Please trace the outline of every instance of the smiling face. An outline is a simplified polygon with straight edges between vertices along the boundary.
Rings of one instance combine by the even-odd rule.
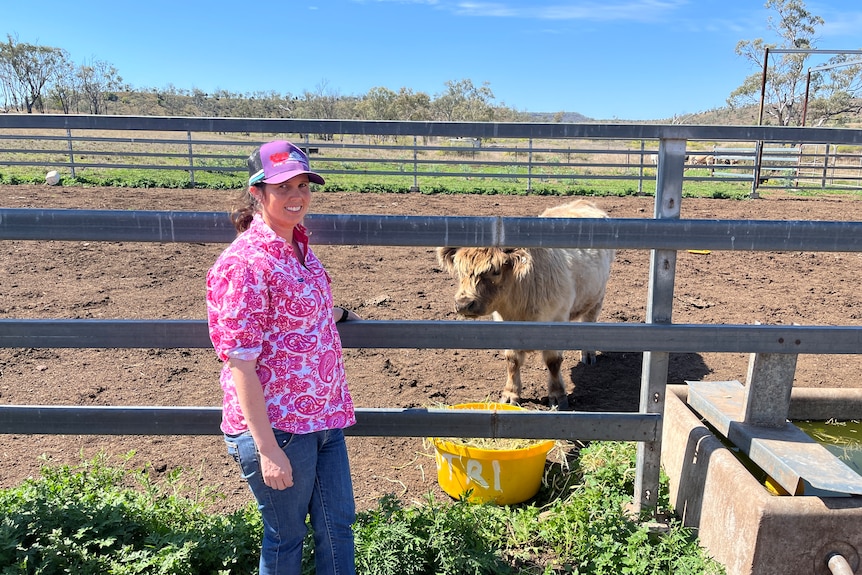
[[[263,188],[253,186],[250,191],[258,200],[261,206],[262,217],[269,227],[275,231],[281,237],[290,241],[293,237],[293,228],[302,221],[309,209],[311,198],[311,191],[308,176],[304,174],[300,174],[284,182],[277,184],[265,184]]]

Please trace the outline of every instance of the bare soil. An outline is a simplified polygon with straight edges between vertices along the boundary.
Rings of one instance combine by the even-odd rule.
[[[4,241],[0,246],[0,318],[134,318],[205,319],[204,274],[225,245],[86,242]],[[862,325],[862,298],[859,288],[862,253],[713,252],[707,255],[679,252],[673,318],[676,323]],[[219,362],[209,349],[0,349],[0,404],[220,406]],[[225,496],[216,507],[229,511],[250,502],[250,495],[215,429],[213,437],[3,435],[0,488],[16,485],[46,464],[76,463],[102,452],[115,456],[135,451],[129,467],[149,466],[156,477],[180,468],[189,487],[210,486]],[[351,390],[358,407],[428,407],[497,399],[505,379],[505,361],[498,350],[347,349],[346,360]],[[370,320],[456,320],[453,308],[454,281],[438,268],[433,247],[317,246],[316,251],[334,279],[335,300]],[[440,498],[432,450],[421,438],[348,438],[358,508],[371,508],[382,495],[392,493],[409,503],[431,493]],[[232,191],[13,186],[0,188],[0,205],[5,207],[222,211],[230,207]],[[321,213],[418,215],[531,216],[565,200],[553,197],[397,195],[318,192],[312,210]],[[600,352],[597,366],[579,366],[577,352],[567,352],[564,363],[571,406],[582,411],[636,411],[642,359],[640,354]],[[862,201],[845,197],[803,198],[772,195],[751,201],[684,199],[681,217],[695,219],[862,220]],[[645,250],[620,250],[615,260],[600,322],[644,322],[647,297],[649,253]],[[669,382],[744,380],[749,358],[744,354],[672,354],[669,371]],[[800,356],[794,385],[802,387],[862,387],[862,355]],[[654,200],[648,197],[598,198],[594,200],[614,218],[652,218]],[[532,354],[524,371],[524,406],[546,409],[544,368],[538,354]]]

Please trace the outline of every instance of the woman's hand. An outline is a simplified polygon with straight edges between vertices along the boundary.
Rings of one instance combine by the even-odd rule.
[[[363,319],[359,315],[352,311],[346,308],[335,306],[333,316],[335,319],[336,323],[341,323],[345,321],[350,321],[359,320]]]
[[[260,464],[263,481],[268,487],[278,490],[282,490],[293,486],[292,469],[289,459],[277,445],[275,448],[271,448],[266,451],[260,450]]]
[[[277,442],[267,413],[262,386],[255,370],[256,360],[243,360],[232,358],[228,362],[234,382],[240,406],[260,455],[260,464],[263,482],[269,487],[280,490],[293,486],[292,469],[290,461]]]

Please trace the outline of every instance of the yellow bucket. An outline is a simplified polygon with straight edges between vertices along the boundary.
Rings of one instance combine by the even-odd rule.
[[[484,449],[456,443],[433,437],[438,482],[443,491],[456,499],[466,495],[467,500],[473,503],[515,504],[528,500],[538,492],[544,471],[547,454],[556,443],[552,440],[544,440],[525,448],[511,449]],[[469,403],[452,406],[453,409],[496,410],[523,410],[523,408],[507,404],[491,403]]]

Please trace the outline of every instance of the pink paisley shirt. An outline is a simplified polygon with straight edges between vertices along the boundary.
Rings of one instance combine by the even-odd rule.
[[[355,423],[354,406],[347,386],[340,339],[333,318],[330,278],[310,248],[306,229],[300,225],[295,228],[294,237],[305,255],[305,266],[294,254],[292,246],[269,228],[258,213],[247,230],[240,234],[220,256],[207,274],[207,310],[210,336],[218,357],[223,361],[233,358],[257,361],[256,371],[262,385],[268,414],[273,427],[290,433],[303,434],[322,430],[348,427]],[[248,427],[240,407],[230,369],[226,363],[219,377],[224,394],[221,430],[229,435],[247,431]]]

